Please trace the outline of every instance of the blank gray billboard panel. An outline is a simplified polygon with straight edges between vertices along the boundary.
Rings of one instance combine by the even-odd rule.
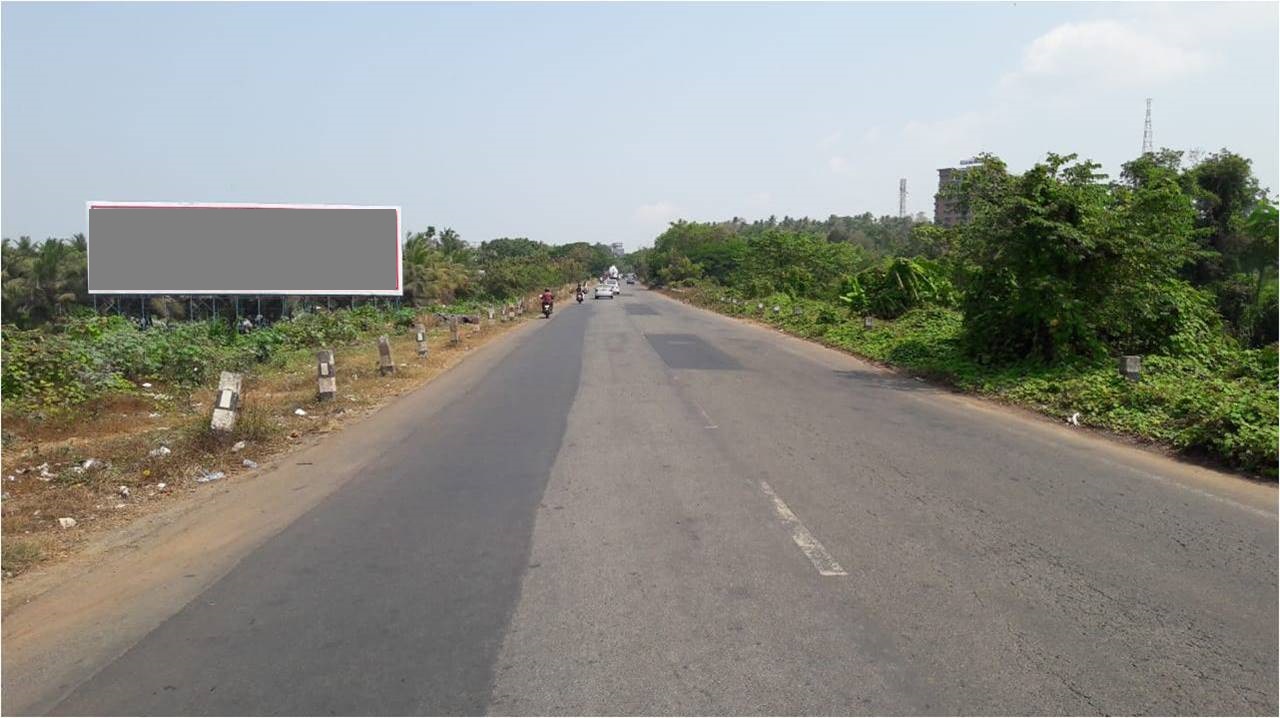
[[[88,202],[88,274],[90,294],[316,294],[401,295],[400,211],[398,207],[327,205],[279,205]]]

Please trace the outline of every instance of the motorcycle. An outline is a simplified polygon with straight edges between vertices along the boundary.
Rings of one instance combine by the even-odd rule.
[[[542,303],[542,310],[544,317],[549,319],[552,311],[552,304],[548,303]]]
[[[583,302],[584,298],[584,293],[580,291],[576,293],[576,299],[577,303],[581,304]]]

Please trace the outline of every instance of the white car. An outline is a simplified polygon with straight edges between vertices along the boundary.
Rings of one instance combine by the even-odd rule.
[[[605,282],[605,285],[609,287],[614,295],[621,295],[622,293],[621,285],[617,279],[610,279]]]
[[[594,292],[594,299],[607,298],[612,299],[615,295],[613,288],[607,284],[596,285]]]

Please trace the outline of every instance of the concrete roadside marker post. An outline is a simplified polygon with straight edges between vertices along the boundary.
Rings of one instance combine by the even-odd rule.
[[[449,318],[449,326],[451,338],[450,339],[451,345],[458,346],[459,340],[458,316],[452,314]]]
[[[1119,370],[1121,375],[1128,380],[1136,382],[1141,380],[1141,361],[1142,357],[1139,355],[1126,355],[1120,357]]]
[[[378,340],[379,356],[379,373],[384,376],[395,372],[395,365],[392,359],[389,338],[385,335],[381,335]]]
[[[236,422],[240,408],[240,395],[242,383],[242,374],[238,373],[223,371],[220,375],[218,392],[215,399],[210,425],[212,430],[224,432],[232,431]]]
[[[864,316],[863,321],[863,329],[870,329],[874,328],[874,318],[870,316]]]
[[[317,366],[317,398],[321,401],[333,400],[336,396],[336,378],[332,351],[327,349],[316,352]]]
[[[420,323],[415,326],[415,338],[417,345],[417,353],[420,358],[425,358],[428,354],[428,348],[425,327]]]
[[[487,313],[488,319],[490,324],[493,324],[494,320],[494,316],[495,312],[492,306],[487,308]]]

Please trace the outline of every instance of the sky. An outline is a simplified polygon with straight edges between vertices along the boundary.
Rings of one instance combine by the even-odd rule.
[[[897,213],[899,178],[908,179],[908,211],[931,214],[938,170],[986,150],[1021,172],[1049,152],[1079,152],[1112,174],[1141,152],[1145,98],[1152,97],[1155,146],[1211,152],[1225,147],[1250,158],[1263,185],[1279,191],[1277,138],[1280,133],[1280,23],[1276,3],[992,3],[708,4],[4,3],[0,8],[0,233],[39,239],[85,231],[86,200],[371,204],[402,206],[405,230],[451,226],[470,242],[518,235],[549,243],[622,241],[629,251],[651,243],[670,221]]]

